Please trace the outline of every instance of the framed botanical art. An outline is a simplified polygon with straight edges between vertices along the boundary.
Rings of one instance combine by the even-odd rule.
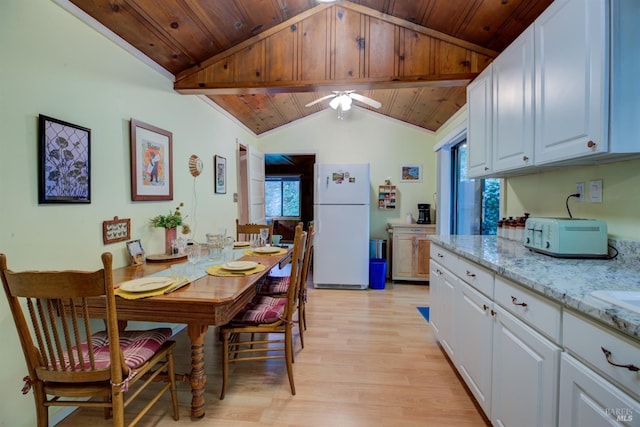
[[[43,115],[39,115],[38,184],[38,200],[40,204],[55,203],[91,203],[90,152],[91,129],[79,126]]]
[[[401,171],[400,182],[422,182],[422,165],[401,165]]]
[[[131,152],[131,196],[133,201],[173,200],[172,138],[172,133],[149,124],[131,118],[130,124]]]
[[[225,194],[227,192],[226,179],[226,158],[216,155],[214,158],[214,167],[215,175],[214,177],[215,193],[221,194]]]

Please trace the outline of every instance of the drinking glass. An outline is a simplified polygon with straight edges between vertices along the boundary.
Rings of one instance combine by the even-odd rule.
[[[260,229],[260,234],[261,244],[262,246],[266,246],[267,244],[269,233],[269,229],[265,228],[261,228],[263,229]]]
[[[192,244],[194,245],[188,245],[185,249],[185,250],[187,254],[188,261],[192,266],[191,271],[192,269],[192,274],[195,274],[195,271],[196,265],[200,259],[201,254],[201,250],[200,245],[196,244]]]

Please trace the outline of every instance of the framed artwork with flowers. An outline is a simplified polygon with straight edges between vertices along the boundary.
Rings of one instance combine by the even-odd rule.
[[[59,203],[91,203],[90,154],[91,130],[87,128],[43,115],[39,115],[38,185],[38,204]]]

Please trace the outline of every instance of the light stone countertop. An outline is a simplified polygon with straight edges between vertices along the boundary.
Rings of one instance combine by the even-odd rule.
[[[620,247],[616,247],[620,252],[619,256],[611,260],[585,259],[569,259],[557,258],[531,251],[521,243],[491,236],[447,235],[429,236],[433,242],[500,275],[542,294],[559,303],[565,307],[569,307],[592,319],[605,324],[629,336],[636,341],[640,340],[640,314],[630,310],[599,300],[589,294],[596,290],[611,290],[640,291],[640,263],[637,257],[638,248],[621,242]]]

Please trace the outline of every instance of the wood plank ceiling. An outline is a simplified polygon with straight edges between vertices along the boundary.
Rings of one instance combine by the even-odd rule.
[[[175,76],[175,89],[186,96],[196,94],[207,96],[257,135],[315,113],[329,106],[329,100],[307,107],[307,103],[338,90],[352,90],[381,102],[382,106],[379,110],[355,101],[355,105],[434,132],[466,102],[466,85],[545,10],[552,0],[342,0],[332,4],[321,4],[313,0],[180,0],[161,2],[154,0],[70,0],[78,7]]]

